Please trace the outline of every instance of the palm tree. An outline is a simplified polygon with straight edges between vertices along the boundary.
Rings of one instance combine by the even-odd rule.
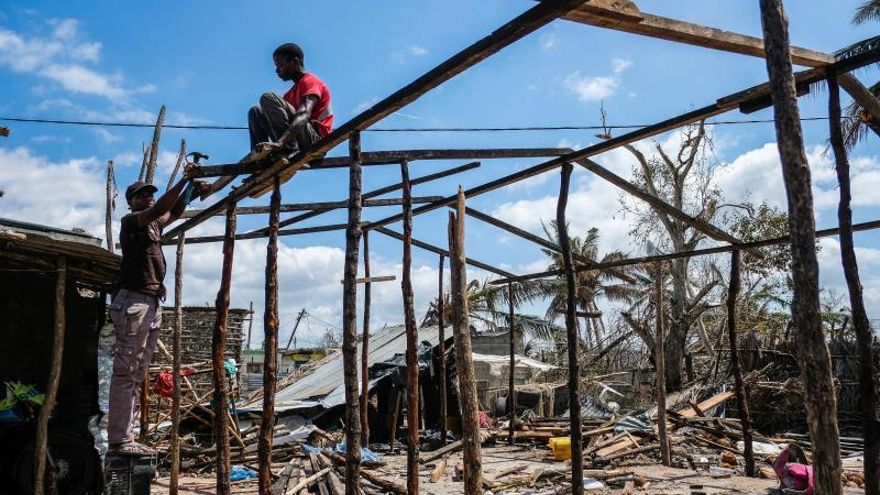
[[[577,310],[598,316],[586,317],[585,340],[600,345],[604,338],[605,328],[596,300],[602,296],[613,302],[629,302],[639,294],[638,280],[632,277],[627,269],[621,268],[575,272],[577,286]],[[587,262],[596,262],[603,263],[625,259],[627,255],[617,250],[609,252],[600,258],[598,253],[599,233],[598,228],[590,228],[584,237],[570,236],[570,243],[576,269],[587,266]],[[551,300],[544,318],[551,323],[565,314],[566,304],[566,287],[564,274],[555,279],[535,281],[530,292],[542,294]],[[543,252],[551,259],[547,270],[563,270],[563,262],[561,253],[544,248]],[[543,225],[545,234],[550,241],[557,242],[559,238],[557,225],[554,221],[547,225]]]
[[[844,111],[846,118],[843,123],[843,130],[846,147],[850,149],[858,142],[864,138],[869,128],[880,136],[880,121],[875,120],[871,114],[867,112],[857,103],[853,101]],[[852,19],[852,23],[858,25],[871,21],[880,21],[880,0],[867,0],[857,8]],[[842,59],[858,55],[867,51],[876,49],[880,44],[880,36],[874,36],[850,45],[836,52],[837,59]],[[880,97],[880,82],[875,82],[869,89],[873,95]]]

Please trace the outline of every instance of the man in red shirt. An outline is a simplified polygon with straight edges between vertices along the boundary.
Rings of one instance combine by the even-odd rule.
[[[285,81],[291,81],[295,84],[281,97],[274,93],[268,92],[262,95],[258,104],[250,109],[248,118],[252,151],[261,148],[273,151],[282,150],[289,155],[309,147],[332,132],[333,116],[330,103],[331,96],[326,84],[313,74],[306,71],[304,65],[304,55],[302,49],[294,43],[285,43],[274,50],[273,59],[278,77]]]

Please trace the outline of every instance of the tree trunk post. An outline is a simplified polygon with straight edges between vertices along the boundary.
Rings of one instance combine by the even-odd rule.
[[[162,105],[155,124],[153,137],[151,143],[148,162],[146,167],[146,171],[144,181],[150,184],[152,184],[157,161],[158,149],[165,117],[167,109],[165,105]]]
[[[230,202],[227,206],[223,250],[223,258],[220,287],[218,291],[215,303],[216,319],[213,329],[212,342],[212,351],[214,419],[214,433],[217,454],[216,463],[216,482],[218,495],[230,495],[230,452],[227,407],[227,383],[224,364],[228,314],[230,302],[230,296],[236,225],[235,202]]]
[[[816,492],[831,495],[839,495],[841,491],[841,465],[835,389],[832,376],[831,360],[822,329],[819,305],[818,266],[815,245],[815,227],[810,170],[806,159],[791,63],[787,20],[780,0],[760,0],[763,33],[766,50],[766,60],[773,103],[777,139],[788,202],[789,224],[792,252],[792,274],[794,293],[792,308],[793,329],[797,333],[800,367],[804,382],[806,412],[812,440]]]
[[[275,422],[275,396],[277,381],[278,330],[279,324],[278,291],[278,226],[280,218],[281,190],[280,178],[276,175],[273,179],[274,186],[270,201],[269,236],[266,252],[264,321],[264,358],[263,381],[263,404],[258,447],[259,495],[270,495],[272,480],[272,447]]]
[[[444,293],[443,286],[444,278],[443,274],[444,270],[444,255],[439,255],[438,282],[438,323],[439,343],[438,347],[439,359],[439,382],[440,416],[440,428],[441,446],[446,446],[447,424],[447,418],[448,412],[447,408],[446,371],[445,320]]]
[[[557,205],[556,216],[557,228],[565,273],[566,287],[566,310],[565,317],[567,334],[569,379],[568,380],[570,416],[570,440],[572,459],[572,495],[583,495],[583,465],[581,415],[581,408],[579,390],[578,332],[576,311],[577,307],[577,288],[570,242],[567,229],[566,212],[571,175],[573,166],[569,163],[564,163],[561,169],[560,191]]]
[[[671,455],[667,429],[666,371],[665,352],[666,336],[664,324],[663,279],[662,264],[658,261],[655,265],[655,309],[656,343],[655,361],[656,373],[656,390],[658,412],[657,416],[658,428],[662,464],[666,466],[671,466]]]
[[[363,446],[369,446],[369,440],[370,434],[368,408],[369,396],[369,346],[371,307],[371,282],[369,281],[371,274],[370,268],[369,247],[369,231],[363,231],[363,246],[364,276],[367,281],[364,284],[364,301],[362,330],[361,367],[361,394],[360,399],[361,439]]]
[[[172,424],[170,455],[171,471],[169,483],[169,495],[177,495],[180,469],[180,441],[179,434],[181,394],[180,387],[182,316],[182,293],[185,232],[178,234],[176,253],[175,275],[174,324],[172,342],[172,357],[173,389],[171,418]]]
[[[730,348],[730,359],[735,381],[735,390],[739,407],[739,415],[743,432],[745,467],[746,476],[755,477],[755,461],[753,449],[753,440],[747,394],[743,380],[742,368],[739,359],[739,353],[737,344],[736,303],[740,287],[740,250],[733,250],[731,256],[730,279],[727,300],[727,320]]]
[[[411,188],[409,179],[408,162],[404,159],[400,164],[404,212],[403,225],[404,238],[403,245],[402,278],[401,282],[406,332],[407,398],[407,420],[408,438],[407,461],[407,491],[411,494],[417,494],[419,490],[419,422],[420,400],[419,391],[418,334],[416,326],[413,304],[413,292],[411,278],[412,213]]]
[[[508,282],[508,300],[509,312],[508,316],[509,336],[509,367],[507,404],[509,416],[508,441],[509,445],[514,445],[514,437],[516,410],[515,412],[516,400],[514,383],[515,369],[515,346],[514,301],[513,284]]]
[[[45,398],[38,417],[35,442],[34,487],[36,495],[44,495],[45,474],[48,445],[48,425],[50,417],[56,405],[58,389],[60,384],[63,361],[64,340],[66,327],[66,308],[67,260],[65,256],[58,256],[57,264],[56,282],[54,304],[54,323],[53,346],[51,366],[47,383]],[[51,481],[54,487],[54,475]]]
[[[459,381],[459,399],[461,410],[464,481],[464,495],[479,495],[483,493],[482,489],[481,442],[479,420],[479,408],[476,389],[468,311],[467,292],[466,288],[467,280],[465,261],[464,233],[465,225],[465,198],[463,190],[460,185],[458,193],[456,212],[449,212],[449,229],[451,272],[451,282],[453,314],[453,328],[456,365]]]
[[[107,248],[110,252],[115,252],[113,241],[112,224],[112,219],[115,203],[113,195],[114,183],[115,183],[113,161],[109,160],[107,164],[106,191],[105,225],[105,233]]]
[[[841,113],[837,80],[832,77],[828,79],[829,91],[829,106],[830,140],[834,154],[840,191],[840,198],[838,210],[838,222],[840,229],[840,243],[842,263],[848,290],[854,330],[856,335],[859,359],[859,392],[863,421],[865,494],[880,494],[880,421],[878,421],[876,387],[875,377],[873,371],[873,337],[864,302],[853,238],[852,225],[850,169],[841,127]]]
[[[350,155],[348,223],[346,233],[346,250],[343,283],[343,342],[342,346],[346,405],[345,420],[346,459],[345,472],[346,495],[357,495],[360,491],[359,481],[360,469],[360,431],[357,360],[357,291],[356,282],[358,263],[358,253],[361,234],[360,222],[362,198],[360,133],[354,130],[349,136],[349,151]]]

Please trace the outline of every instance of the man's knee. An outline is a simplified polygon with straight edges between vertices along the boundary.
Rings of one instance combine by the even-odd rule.
[[[267,105],[276,106],[283,100],[280,96],[275,93],[271,92],[266,92],[261,95],[259,102],[259,106],[265,108]]]
[[[262,113],[262,110],[260,106],[254,105],[249,109],[248,114],[248,118],[250,122],[254,122]]]

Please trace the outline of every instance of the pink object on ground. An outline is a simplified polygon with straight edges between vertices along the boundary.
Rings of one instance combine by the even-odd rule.
[[[803,491],[807,495],[813,495],[815,490],[812,466],[798,462],[787,462],[793,456],[791,450],[797,450],[794,456],[796,461],[800,457],[806,460],[798,447],[794,447],[790,445],[783,450],[777,458],[773,466],[778,478],[780,481],[780,490],[788,488]]]

